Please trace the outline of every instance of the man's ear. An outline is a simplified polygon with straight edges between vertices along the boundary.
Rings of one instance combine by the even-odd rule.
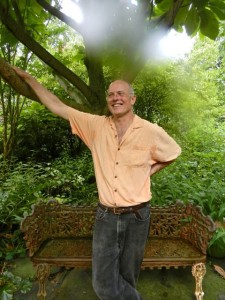
[[[136,96],[133,95],[131,98],[131,104],[134,105],[136,101]]]

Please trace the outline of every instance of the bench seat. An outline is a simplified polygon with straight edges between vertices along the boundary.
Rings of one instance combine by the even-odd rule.
[[[92,238],[58,238],[56,239],[51,239],[44,242],[37,252],[33,255],[32,260],[34,264],[47,263],[51,265],[63,266],[67,266],[79,268],[91,268],[92,260]],[[187,241],[179,239],[164,239],[154,238],[147,241],[143,262],[141,268],[143,269],[150,268],[173,267],[184,266],[182,267],[191,266],[198,262],[205,262],[206,258],[197,248]]]

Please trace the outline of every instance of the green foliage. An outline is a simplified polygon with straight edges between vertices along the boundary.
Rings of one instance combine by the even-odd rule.
[[[211,0],[209,4],[209,6],[213,12],[217,15],[220,20],[225,20],[225,3],[223,1]]]
[[[15,91],[0,78],[0,124],[2,124],[1,137],[2,142],[0,146],[5,160],[10,160],[11,158],[13,149],[15,145],[15,137],[17,126],[21,111],[25,103],[24,99],[20,99],[19,95],[15,93]],[[23,49],[19,43],[14,40],[10,34],[8,37],[8,32],[1,23],[0,26],[0,57],[7,57],[7,61],[11,64],[15,64],[15,58],[17,57],[18,53],[22,53],[23,59],[22,67],[25,68],[27,64],[27,56],[28,54],[27,49]]]
[[[22,279],[22,278],[11,273],[10,271],[4,270],[4,271],[0,273],[0,299],[3,300],[13,300],[14,298],[13,296],[16,291],[19,291],[24,294],[31,290],[32,285],[31,281],[27,279]]]
[[[8,261],[16,257],[23,257],[26,255],[26,251],[21,231],[18,228],[18,226],[12,226],[12,224],[8,225],[2,224],[0,222],[0,238],[1,236],[0,243],[0,263],[1,265],[1,261]]]
[[[42,194],[46,197],[52,197],[56,198],[61,201],[75,205],[89,205],[94,203],[97,199],[97,192],[92,160],[91,156],[89,152],[84,151],[83,153],[75,158],[72,158],[66,155],[62,157],[57,159],[51,163],[49,163],[45,166],[44,171],[42,175],[43,180],[41,180],[42,184],[39,185],[39,190],[42,190]]]
[[[187,33],[195,36],[198,32],[215,40],[219,32],[219,22],[225,18],[224,0],[191,0],[175,1],[171,0],[143,1],[137,0],[135,6],[130,0],[117,2],[110,0],[102,7],[102,1],[81,1],[77,4],[82,11],[84,17],[82,22],[78,24],[71,18],[62,17],[61,10],[62,1],[47,1],[51,9],[49,9],[45,1],[38,1],[32,0],[16,2],[12,0],[2,0],[0,6],[0,15],[1,21],[19,41],[23,43],[44,62],[60,76],[65,78],[83,94],[81,98],[84,107],[94,109],[96,105],[85,105],[89,100],[90,93],[100,107],[104,105],[104,86],[103,69],[109,67],[107,62],[111,61],[111,71],[115,68],[115,74],[120,74],[125,78],[134,78],[140,69],[140,65],[144,65],[151,56],[145,54],[153,51],[146,51],[143,46],[149,43],[150,39],[162,28],[171,29],[182,31],[185,26]],[[51,53],[51,57],[46,53],[46,49]],[[88,83],[90,89],[83,83]],[[76,30],[76,35],[71,29]],[[86,103],[82,100],[86,97]],[[99,97],[95,98],[96,92]],[[104,107],[98,110],[103,111]],[[90,104],[94,104],[90,99]],[[154,41],[151,46],[154,47]]]
[[[156,123],[161,122],[165,115],[163,109],[163,105],[172,97],[174,88],[174,77],[171,71],[171,66],[162,66],[156,67],[149,64],[139,75],[136,79],[134,85],[135,89],[135,93],[137,96],[137,100],[134,108],[136,114],[143,118]]]
[[[225,258],[225,228],[219,227],[211,240],[209,244],[208,250],[208,254],[213,257],[221,258]]]
[[[81,146],[80,141],[76,137],[72,135],[68,122],[65,121],[55,116],[47,110],[44,106],[37,103],[32,103],[31,105],[26,107],[22,112],[17,129],[16,142],[16,146],[14,149],[14,157],[18,160],[24,161],[31,159],[36,161],[47,161],[59,157],[62,152],[67,152],[74,156]]]
[[[35,203],[42,194],[37,188],[37,186],[39,179],[38,177],[41,176],[43,169],[38,165],[34,166],[32,165],[19,163],[13,170],[9,169],[2,180],[0,191],[0,217],[1,223],[6,224],[11,224],[20,223],[21,219],[24,214],[30,212],[30,208],[31,204]]]
[[[179,159],[174,164],[157,174],[152,179],[152,186],[153,196],[152,203],[162,205],[167,202],[171,203],[178,199],[186,203],[188,202],[192,202],[202,207],[204,213],[211,216],[215,220],[223,221],[225,213],[225,169],[220,167],[223,162],[224,154],[216,152],[207,153],[197,152],[199,153],[193,151],[193,154],[187,153],[184,148],[184,151]]]
[[[0,197],[0,219],[2,224],[18,224],[24,216],[31,212],[31,206],[39,201],[39,199],[51,199],[52,197],[56,197],[62,201],[74,204],[89,204],[95,200],[97,196],[92,161],[90,155],[85,152],[78,157],[74,158],[69,157],[66,155],[51,162],[40,164],[42,163],[33,164],[32,162],[26,163],[17,163],[13,169],[9,169],[8,171],[1,180]]]
[[[210,10],[208,9],[204,9],[200,11],[200,16],[201,20],[200,25],[200,29],[202,34],[214,40],[218,35],[219,33],[219,25],[217,16]]]
[[[195,6],[192,6],[187,15],[186,21],[186,25],[185,27],[187,32],[190,36],[194,34],[198,31],[200,22],[200,19],[197,10]]]

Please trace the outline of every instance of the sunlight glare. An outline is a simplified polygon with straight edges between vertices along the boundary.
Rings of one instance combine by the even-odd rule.
[[[83,14],[78,4],[77,4],[70,0],[64,0],[62,3],[62,9],[61,11],[66,14],[66,15],[70,17],[78,23],[82,23],[83,19]],[[78,2],[77,0],[76,2]]]
[[[131,2],[132,4],[137,6],[138,4],[136,0],[131,0]]]
[[[160,44],[159,46],[163,56],[170,58],[181,58],[183,57],[190,52],[193,46],[194,42],[194,40],[187,36],[186,32],[180,33],[176,32],[175,30],[171,30],[168,35],[161,39]]]
[[[194,44],[194,40],[187,36],[186,32],[180,33],[176,32],[175,30],[171,30],[166,36],[162,37],[163,32],[154,32],[150,35],[148,40],[144,43],[143,48],[143,54],[153,59],[175,59],[184,58],[186,54],[190,52]],[[93,6],[93,9],[91,9],[91,14],[86,15],[86,23],[84,28],[86,31],[86,36],[89,36],[89,41],[95,46],[99,46],[104,40],[104,38],[107,34],[107,28],[112,25],[115,20],[107,15],[102,14],[100,18],[101,7]],[[80,24],[84,22],[84,16],[80,7],[79,6],[79,0],[74,1],[70,0],[62,0],[62,12],[73,19]],[[133,5],[137,5],[137,0],[129,0]],[[111,7],[109,6],[108,10],[110,11]],[[102,15],[105,17],[103,19]]]

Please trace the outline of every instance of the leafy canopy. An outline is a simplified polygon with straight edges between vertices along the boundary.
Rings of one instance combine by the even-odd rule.
[[[185,29],[190,36],[199,33],[212,39],[218,37],[220,21],[225,19],[225,0],[137,0],[135,5],[129,0],[122,1],[106,0],[103,6],[101,0],[93,1],[89,0],[76,2],[83,14],[83,22],[79,23],[61,12],[62,1],[28,0],[15,1],[11,0],[1,0],[0,5],[0,20],[10,33],[9,40],[1,40],[2,44],[19,41],[23,44],[56,74],[65,81],[73,86],[75,95],[72,105],[82,110],[87,110],[103,114],[105,103],[105,89],[108,81],[119,76],[132,82],[143,68],[146,63],[151,57],[153,49],[157,48],[157,41],[172,28],[178,31]],[[58,47],[60,39],[68,34],[70,28],[74,29],[73,36],[79,36],[82,43],[79,56],[86,70],[87,80],[82,77],[80,73],[72,68],[64,57],[57,54],[63,49]],[[0,75],[15,89],[21,94],[25,95],[25,85],[12,79],[12,72],[7,73],[8,67],[0,57]],[[78,46],[78,38],[71,38],[74,49]],[[35,97],[28,91],[25,96],[37,101]],[[104,69],[108,69],[107,78]],[[63,39],[64,47],[68,44]],[[57,24],[53,30],[52,24]]]

